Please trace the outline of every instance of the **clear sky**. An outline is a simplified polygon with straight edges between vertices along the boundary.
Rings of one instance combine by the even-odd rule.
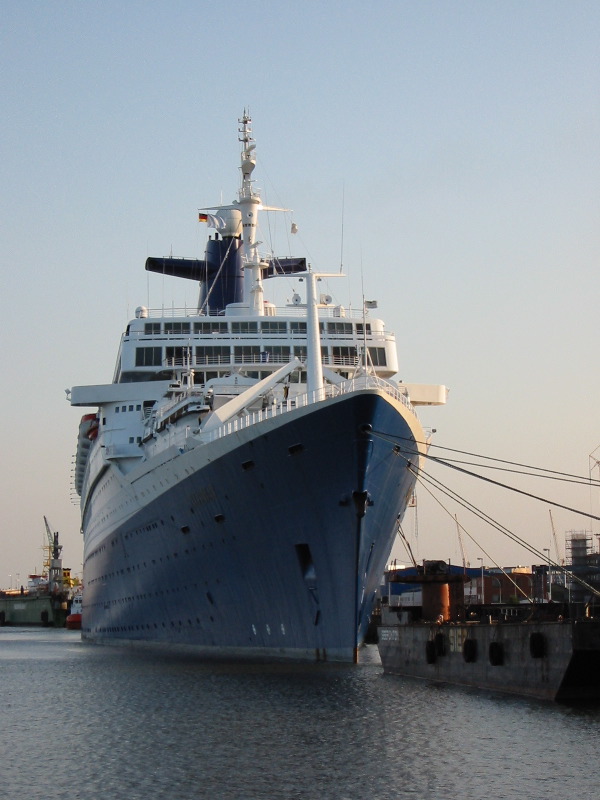
[[[437,429],[435,444],[581,475],[600,477],[591,453],[600,456],[598,341],[600,272],[600,4],[594,0],[404,1],[204,2],[197,0],[64,1],[0,0],[2,394],[0,398],[0,587],[21,580],[42,563],[43,514],[61,534],[65,565],[81,570],[78,507],[70,502],[71,471],[80,411],[67,405],[65,387],[111,381],[120,334],[138,304],[195,304],[195,285],[148,276],[143,267],[147,255],[202,255],[207,230],[196,221],[197,207],[234,198],[238,183],[237,120],[245,106],[252,112],[258,157],[257,181],[269,203],[292,207],[300,232],[292,250],[323,271],[345,268],[349,281],[332,281],[328,291],[343,302],[360,302],[361,282],[398,340],[402,380],[450,386],[449,405],[422,413],[423,422]],[[539,549],[551,546],[549,508],[438,469],[438,476]],[[460,559],[454,522],[420,489],[416,549],[419,557]],[[484,548],[503,564],[533,563],[526,553],[452,505],[479,546],[466,539],[467,557],[476,566]],[[500,478],[559,502],[599,514],[598,490],[501,474]],[[567,529],[592,529],[590,519],[557,509],[553,514],[560,545]]]

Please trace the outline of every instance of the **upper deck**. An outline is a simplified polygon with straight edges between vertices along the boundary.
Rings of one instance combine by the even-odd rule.
[[[123,335],[114,382],[128,382],[163,377],[165,373],[187,365],[195,370],[195,383],[202,384],[213,378],[222,376],[234,370],[253,378],[263,378],[280,366],[296,358],[304,362],[307,356],[307,322],[305,305],[288,305],[280,308],[265,303],[267,313],[260,317],[235,314],[205,315],[185,309],[139,309]],[[338,305],[319,304],[318,309],[322,364],[345,378],[350,378],[363,362],[366,347],[368,367],[379,377],[389,378],[398,371],[395,335],[385,330],[384,322]]]

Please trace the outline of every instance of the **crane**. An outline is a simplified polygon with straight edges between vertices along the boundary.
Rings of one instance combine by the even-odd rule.
[[[550,520],[554,543],[556,554],[556,560],[562,565],[564,564],[564,560],[561,561],[559,548],[553,518],[551,509],[549,509]]]
[[[46,547],[48,554],[44,566],[48,568],[48,578],[51,591],[56,587],[62,587],[63,580],[62,565],[60,558],[62,547],[59,543],[59,536],[58,532],[52,532],[51,528],[45,515],[44,520],[48,542]]]
[[[460,548],[462,557],[462,562],[463,570],[470,566],[470,562],[467,562],[465,550],[461,531],[461,527],[458,521],[457,515],[455,515],[455,520],[457,528],[457,534]]]
[[[49,558],[56,559],[60,558],[60,554],[62,550],[62,545],[59,544],[59,536],[58,532],[52,532],[52,531],[46,516],[44,516],[44,520],[48,541]]]

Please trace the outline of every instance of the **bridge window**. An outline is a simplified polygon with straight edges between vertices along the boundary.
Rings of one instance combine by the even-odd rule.
[[[354,365],[357,360],[357,351],[355,347],[332,347],[333,364]]]
[[[332,334],[350,336],[352,335],[352,323],[342,322],[327,322],[327,329],[328,333]]]
[[[277,363],[287,363],[290,359],[290,346],[266,346],[261,356],[261,360]]]
[[[162,362],[162,348],[158,347],[138,347],[136,350],[136,366],[160,366]]]
[[[368,348],[370,358],[373,366],[385,366],[387,365],[385,348],[373,347]]]
[[[164,323],[164,332],[167,334],[190,334],[190,322],[176,322],[170,321]]]
[[[280,321],[263,321],[261,324],[261,329],[263,333],[278,334],[287,334],[287,323],[284,321],[278,320]]]
[[[199,365],[209,364],[230,363],[230,348],[227,346],[197,346],[195,349],[196,358],[195,363]]]
[[[258,323],[255,321],[239,321],[237,322],[232,322],[232,333],[258,333]]]
[[[187,362],[191,357],[191,348],[185,347],[166,347],[166,360],[169,365],[182,365]]]
[[[253,363],[260,362],[261,358],[260,347],[256,345],[257,346],[236,346],[234,349],[234,355],[235,363]]]
[[[208,335],[215,333],[222,334],[226,334],[228,331],[228,326],[227,322],[217,321],[209,321],[207,322],[198,322],[194,323],[194,332],[196,333]]]

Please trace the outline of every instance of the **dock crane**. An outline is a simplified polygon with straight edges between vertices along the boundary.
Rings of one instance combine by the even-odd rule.
[[[461,531],[461,527],[458,521],[457,515],[455,515],[455,521],[456,523],[458,540],[462,557],[462,561],[463,571],[470,567],[470,562],[467,561],[465,549]]]
[[[48,570],[48,578],[50,591],[62,589],[63,583],[63,576],[61,555],[62,547],[59,542],[59,532],[53,532],[45,515],[44,520],[48,542],[46,547],[48,555],[44,565]]]
[[[554,543],[556,554],[556,559],[559,564],[564,565],[564,560],[565,559],[561,560],[557,537],[554,523],[551,509],[549,509],[550,520]]]

